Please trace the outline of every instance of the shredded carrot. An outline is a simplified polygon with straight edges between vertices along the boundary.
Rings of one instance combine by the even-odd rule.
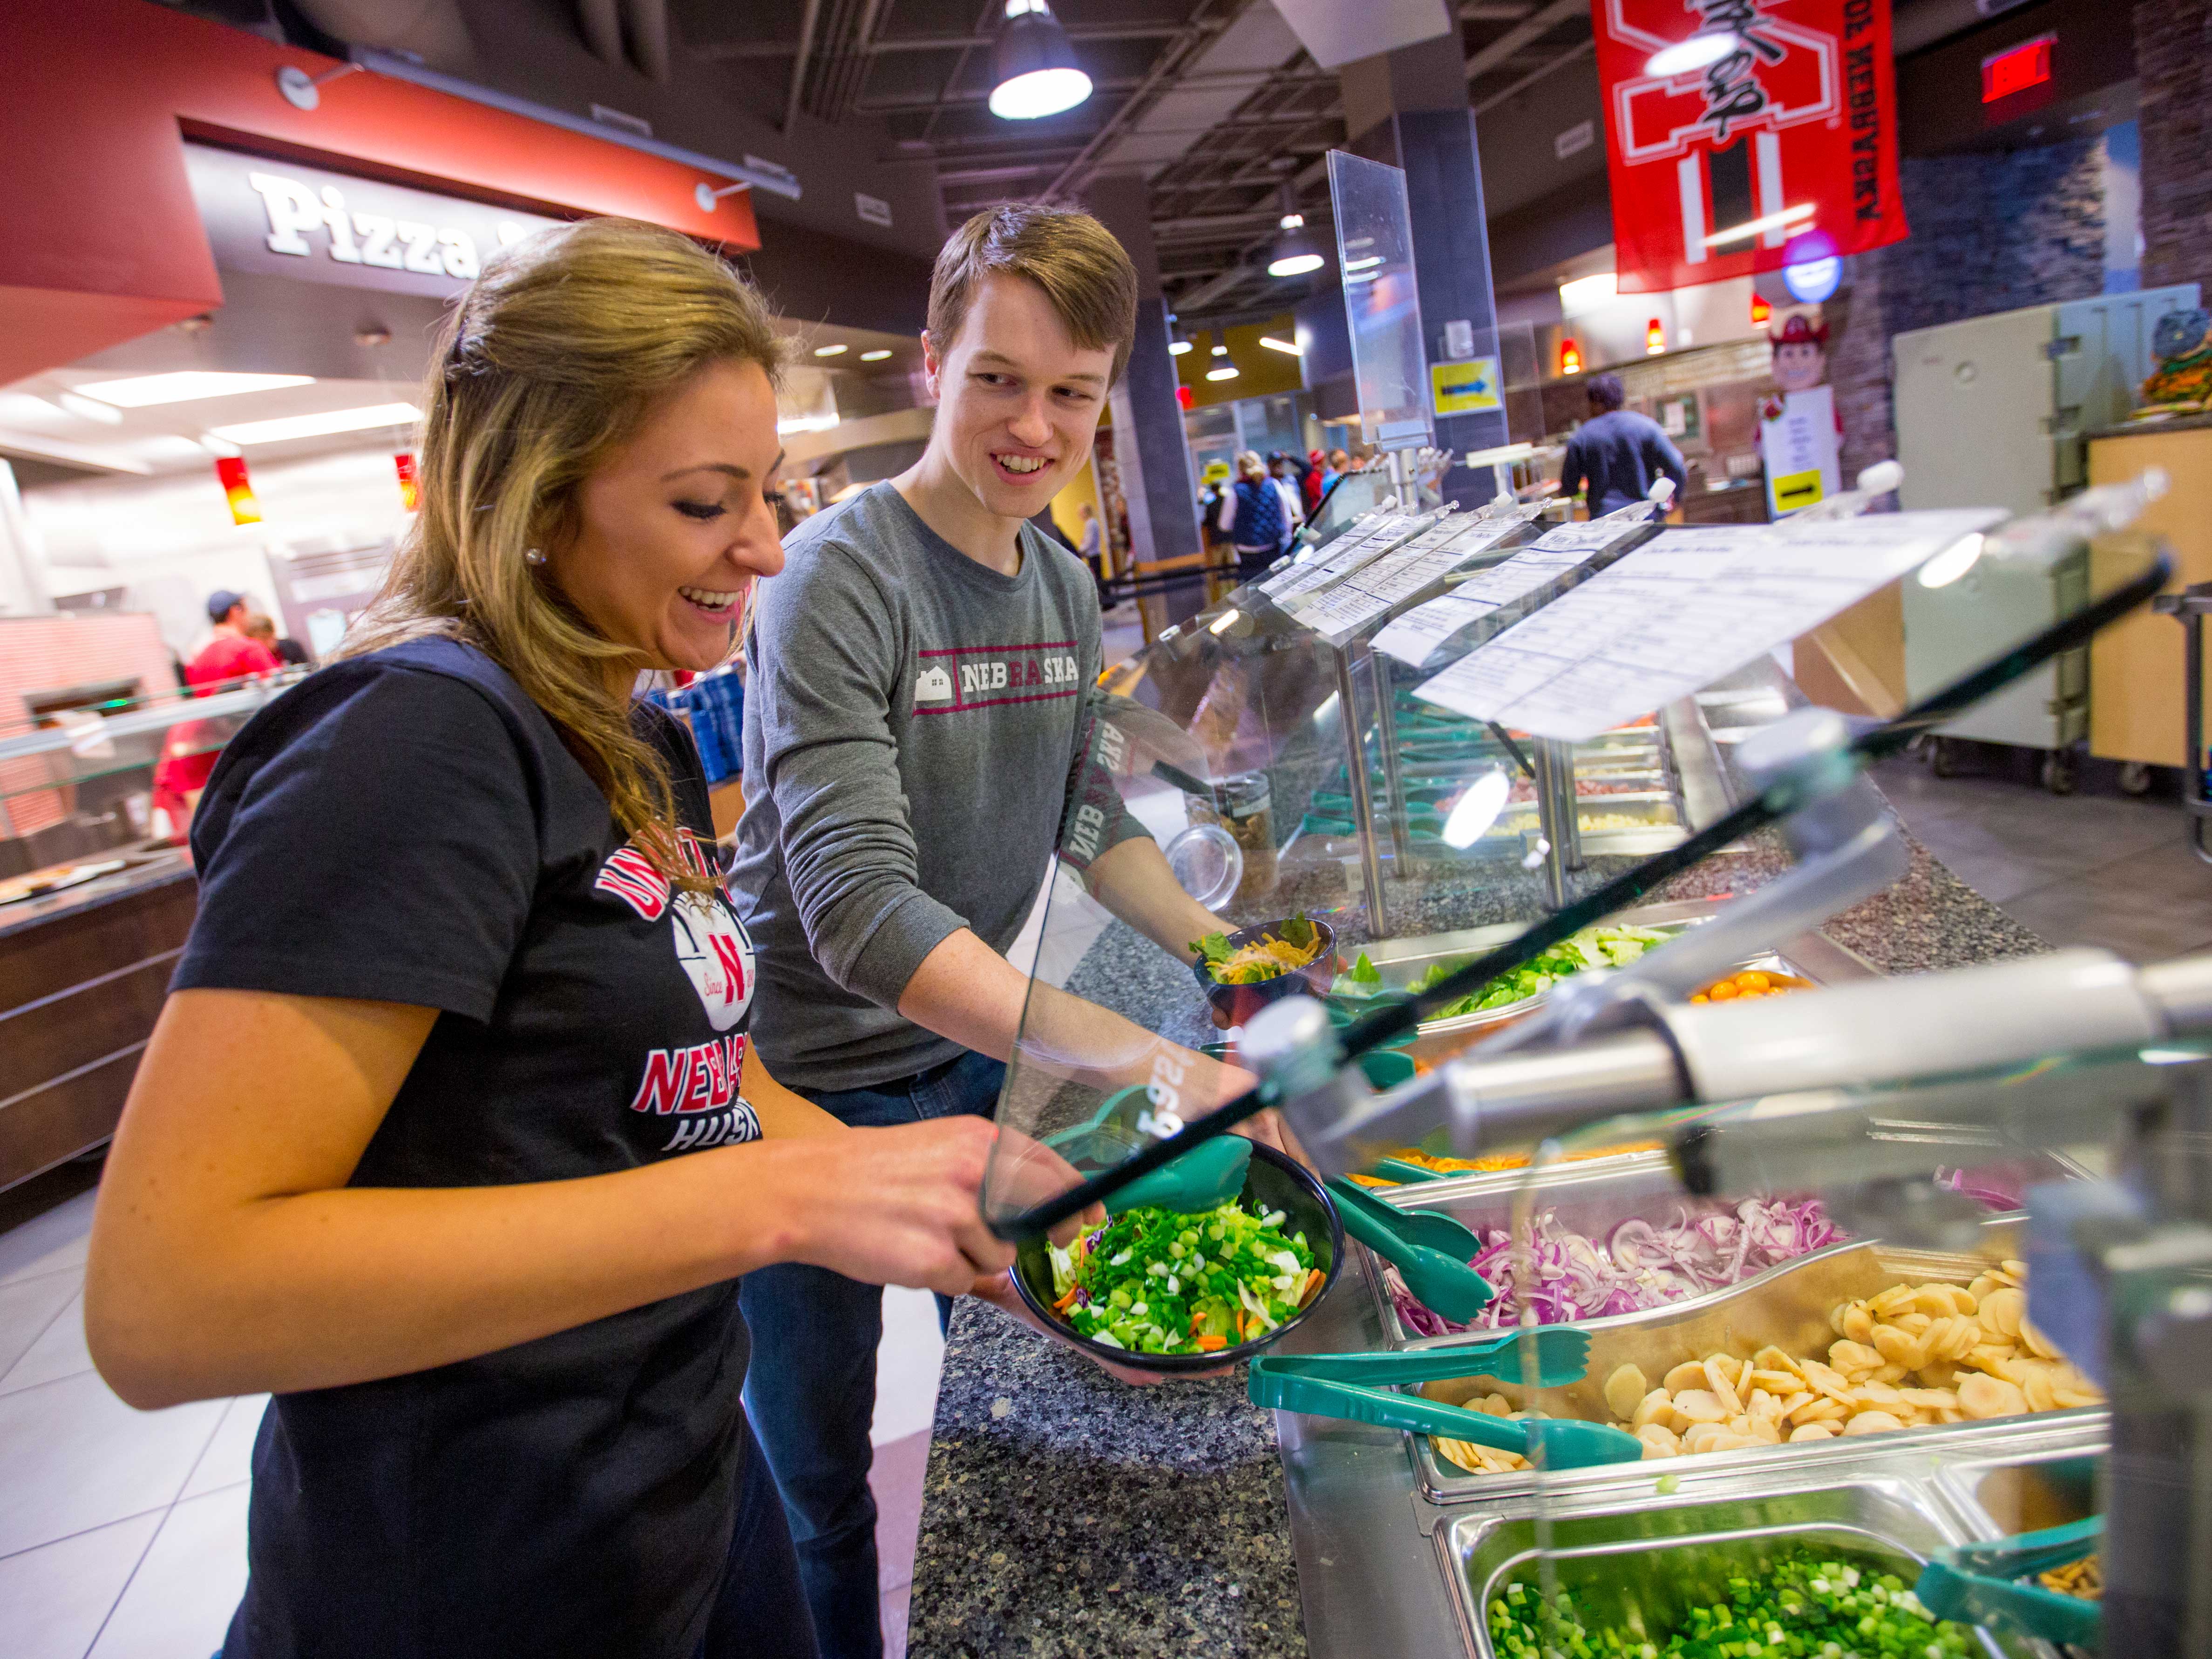
[[[1079,1286],[1073,1286],[1063,1297],[1051,1304],[1054,1312],[1064,1312],[1073,1306]]]
[[[1200,1335],[1196,1340],[1196,1346],[1202,1352],[1214,1352],[1223,1350],[1228,1346],[1227,1340],[1223,1336],[1212,1334]]]
[[[1303,1307],[1313,1295],[1324,1279],[1321,1271],[1318,1267],[1310,1270],[1306,1282],[1301,1289],[1297,1305]]]

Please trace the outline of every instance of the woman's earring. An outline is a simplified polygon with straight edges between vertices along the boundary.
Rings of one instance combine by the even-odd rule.
[[[524,556],[526,562],[533,566],[543,566],[545,562],[545,556],[537,548],[530,548],[526,550]]]

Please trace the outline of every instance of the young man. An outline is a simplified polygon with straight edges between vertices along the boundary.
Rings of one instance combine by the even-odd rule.
[[[1137,278],[1120,244],[1087,215],[1025,205],[977,215],[947,243],[936,264],[924,342],[926,369],[939,401],[927,453],[910,470],[804,522],[787,541],[785,573],[763,586],[750,642],[743,755],[747,802],[732,881],[748,895],[757,956],[755,1037],[778,1079],[852,1125],[879,1125],[995,1109],[1030,983],[1003,955],[1027,919],[1073,805],[1090,805],[1095,831],[1059,848],[1105,907],[1175,954],[1221,924],[1178,888],[1162,854],[1088,761],[1088,696],[1102,666],[1094,582],[1077,559],[1027,525],[1080,469],[1133,337]],[[822,1269],[783,1266],[747,1275],[742,1302],[754,1345],[747,1402],[786,1502],[824,1659],[880,1652],[869,1438],[882,1292]],[[1150,1035],[1072,998],[1042,996],[1030,1022],[1058,1009],[1053,1047],[1128,1048]],[[1216,1104],[1239,1092],[1240,1074],[1215,1073]]]
[[[1645,497],[1656,476],[1672,478],[1678,502],[1686,487],[1686,471],[1682,456],[1656,421],[1624,409],[1625,390],[1619,376],[1602,373],[1590,380],[1585,392],[1591,416],[1569,441],[1559,484],[1559,494],[1569,497],[1583,490],[1586,481],[1589,516],[1600,517]]]

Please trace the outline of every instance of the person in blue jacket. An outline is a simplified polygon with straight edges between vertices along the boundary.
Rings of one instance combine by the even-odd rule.
[[[1589,382],[1585,391],[1592,416],[1570,438],[1560,479],[1559,495],[1569,497],[1586,490],[1589,516],[1599,517],[1646,497],[1652,483],[1662,475],[1674,481],[1676,501],[1680,501],[1688,482],[1683,457],[1659,424],[1649,416],[1624,409],[1625,391],[1619,375],[1601,373]]]

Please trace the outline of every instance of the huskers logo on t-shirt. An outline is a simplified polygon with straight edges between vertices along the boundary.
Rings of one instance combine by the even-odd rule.
[[[678,892],[635,845],[626,845],[607,859],[593,887],[622,901],[648,922],[667,919],[674,952],[716,1032],[727,1032],[741,1020],[751,1000],[756,962],[752,943],[720,884],[714,893]],[[630,1109],[637,1113],[684,1118],[662,1151],[669,1153],[760,1138],[757,1116],[738,1092],[744,1048],[744,1036],[733,1033],[701,1043],[652,1049],[647,1053]],[[702,876],[715,874],[710,857],[689,832],[681,832],[680,847],[686,863]]]
[[[1063,640],[1030,645],[966,646],[922,650],[913,688],[914,713],[918,715],[962,712],[1000,705],[1058,699],[1077,695],[1081,678],[1074,641]]]

